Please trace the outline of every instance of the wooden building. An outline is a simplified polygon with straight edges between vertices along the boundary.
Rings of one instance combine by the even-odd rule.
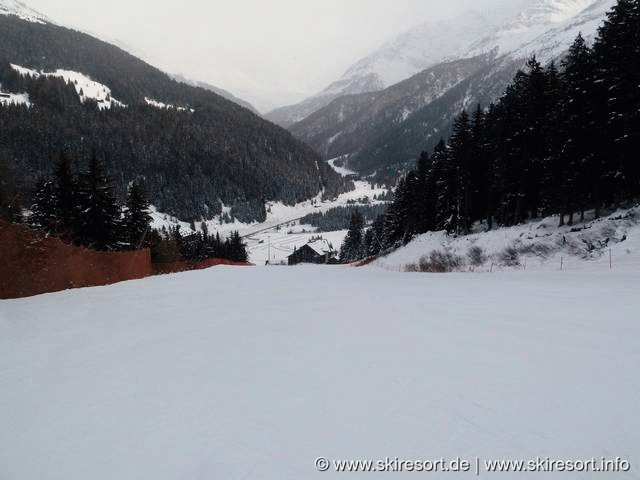
[[[331,244],[326,240],[314,240],[294,250],[292,254],[288,256],[288,265],[295,265],[301,263],[307,263],[322,264],[337,263],[336,257],[336,253]]]

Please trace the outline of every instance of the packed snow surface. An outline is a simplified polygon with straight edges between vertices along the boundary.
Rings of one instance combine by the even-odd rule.
[[[621,459],[631,464],[629,473],[608,473],[606,478],[638,478],[640,434],[640,373],[638,269],[611,270],[432,274],[411,274],[345,266],[299,266],[295,267],[223,267],[0,302],[0,476],[3,480],[78,479],[270,479],[285,480],[343,478],[349,474],[315,470],[316,457],[338,460],[451,460],[459,457],[472,463],[469,473],[421,472],[431,478],[475,478],[475,458],[480,458],[480,478],[497,478],[484,470],[484,460],[558,460]],[[537,473],[505,474],[505,478],[604,478],[601,473]]]

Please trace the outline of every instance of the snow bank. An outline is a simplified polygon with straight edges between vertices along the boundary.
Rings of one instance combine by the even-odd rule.
[[[457,270],[491,271],[506,269],[548,270],[603,269],[610,266],[640,268],[640,207],[617,211],[605,217],[594,219],[594,211],[586,212],[585,222],[577,222],[570,226],[558,227],[559,217],[555,216],[517,226],[457,237],[448,235],[444,232],[431,232],[417,237],[407,245],[390,254],[375,261],[371,265],[390,270],[405,270],[419,263],[421,258],[428,257],[435,251],[459,259],[462,264]],[[481,262],[473,262],[472,257],[480,258]]]
[[[398,457],[405,460],[450,459],[534,459],[538,457],[565,460],[620,457],[632,464],[630,473],[610,474],[611,478],[634,478],[640,465],[640,410],[638,406],[640,371],[637,271],[551,272],[506,272],[494,275],[440,274],[402,274],[369,268],[302,266],[291,268],[239,268],[226,267],[0,302],[0,479],[39,480],[43,478],[144,479],[255,478],[285,480],[343,478],[351,474],[316,471],[315,458],[375,460]],[[535,473],[503,475],[507,478],[604,478],[599,473]],[[468,473],[418,472],[434,479],[476,478],[473,471]],[[479,478],[496,478],[483,470]]]

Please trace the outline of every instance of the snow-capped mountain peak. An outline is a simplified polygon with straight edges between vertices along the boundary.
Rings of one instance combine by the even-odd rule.
[[[347,70],[343,77],[323,91],[321,96],[336,92],[342,94],[381,90],[433,65],[458,57],[463,54],[470,40],[476,38],[489,29],[495,28],[495,22],[479,12],[470,12],[461,17],[436,23],[429,22],[416,27],[388,42],[380,49],[359,61]]]
[[[557,23],[562,22],[578,14],[595,1],[593,0],[540,0],[524,11],[517,18],[531,24]]]
[[[511,58],[523,58],[535,53],[541,61],[550,61],[566,50],[579,31],[588,39],[592,39],[605,14],[615,2],[615,0],[539,0],[498,29],[473,44],[465,55],[470,56],[491,51],[496,52],[500,55],[507,55]]]
[[[535,53],[544,61],[551,60],[565,51],[580,30],[588,40],[592,38],[606,11],[611,7],[615,0],[526,0],[514,3],[513,9],[509,11],[483,13],[471,11],[456,19],[420,25],[395,38],[376,51],[354,64],[342,77],[314,96],[298,105],[283,108],[267,114],[267,118],[286,126],[299,121],[328,104],[338,96],[382,90],[433,66],[450,61],[488,55],[494,58],[503,57],[512,60],[525,58]]]
[[[51,23],[48,18],[32,9],[21,2],[17,0],[0,0],[0,15],[14,15],[24,20],[36,23]]]

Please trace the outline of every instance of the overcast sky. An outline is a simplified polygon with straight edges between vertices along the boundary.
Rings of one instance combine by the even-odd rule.
[[[513,7],[513,0],[147,0],[22,0],[26,4],[59,24],[87,32],[109,42],[115,43],[162,70],[213,84],[251,102],[262,112],[278,106],[294,103],[316,93],[341,76],[350,65],[394,37],[419,24],[456,16],[472,8],[490,12]]]

